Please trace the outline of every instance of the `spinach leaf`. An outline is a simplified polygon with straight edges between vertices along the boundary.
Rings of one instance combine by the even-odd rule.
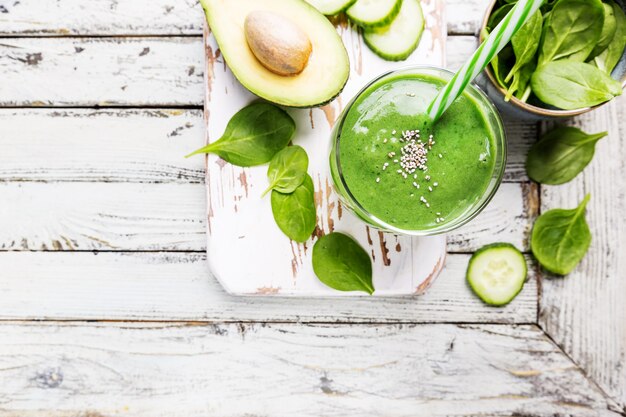
[[[564,209],[553,209],[539,216],[534,225],[531,238],[531,248],[534,255],[541,265],[550,272],[561,275],[565,275],[571,272],[583,258],[589,248],[591,240],[591,234],[584,216],[586,206],[591,196],[587,195],[578,207],[570,210]]]
[[[542,184],[556,185],[565,183],[573,179],[587,166],[594,156],[596,143],[609,133],[603,132],[595,134],[587,134],[579,129],[572,127],[560,126],[550,131],[531,147],[527,157],[526,164],[527,173],[531,179]]]
[[[508,65],[509,61],[514,57],[512,46],[508,45],[503,48],[501,52],[492,59],[491,64],[493,73],[496,80],[501,87],[508,90],[508,83],[504,82],[505,74],[509,72],[510,65]]]
[[[604,13],[604,22],[600,38],[592,51],[587,59],[592,59],[598,55],[606,49],[613,39],[617,28],[617,20],[613,8],[610,4],[603,3]]]
[[[514,4],[505,4],[492,12],[488,21],[487,26],[488,31],[492,31],[502,20],[506,15],[514,6]]]
[[[313,249],[312,260],[314,271],[320,281],[331,288],[341,291],[363,291],[371,295],[374,291],[372,280],[372,267],[371,260],[367,252],[352,238],[344,234],[335,232],[321,237],[316,243]]]
[[[267,173],[270,184],[263,194],[263,196],[272,189],[282,193],[290,193],[303,183],[307,174],[309,160],[306,151],[301,147],[296,145],[288,147],[280,151],[274,156],[270,162]]]
[[[276,222],[281,231],[291,239],[298,242],[304,242],[310,237],[314,230],[316,225],[316,210],[314,200],[314,187],[312,178],[307,174],[303,183],[299,186],[290,194],[284,194],[277,191],[272,191],[271,198],[271,203],[273,215]]]
[[[531,78],[532,90],[539,99],[545,103],[562,109],[571,110],[592,106],[603,103],[621,94],[621,84],[591,64],[564,60],[540,65]]]
[[[285,111],[271,104],[263,102],[255,102],[243,108],[230,119],[223,135],[220,139],[186,156],[207,153],[213,153],[232,164],[245,167],[264,164],[271,160],[277,152],[287,146],[295,131],[295,122]]]
[[[613,1],[609,2],[613,9],[615,20],[616,18],[616,30],[613,38],[605,50],[595,57],[593,62],[596,66],[607,74],[611,74],[611,73],[621,58],[626,47],[626,15],[620,6]]]
[[[508,102],[511,98],[520,88],[521,75],[518,71],[514,75],[513,79],[508,88],[506,92],[504,100]]]
[[[544,1],[544,2],[540,9],[542,12],[544,16],[544,20],[550,12],[554,6],[554,4],[559,0],[546,0],[548,1]]]
[[[519,30],[512,38],[511,42],[516,59],[515,64],[506,77],[504,82],[507,82],[524,66],[532,62],[536,53],[541,39],[542,33],[543,18],[541,12],[537,11]]]
[[[536,68],[536,64],[534,62],[530,62],[522,67],[518,71],[514,73],[513,79],[506,93],[505,97],[505,101],[509,101],[511,97],[515,94],[517,98],[523,101],[526,101],[531,91],[529,83],[532,75]]]
[[[604,9],[601,0],[558,0],[547,19],[544,37],[540,48],[539,65],[565,58],[581,62],[585,61],[597,43],[601,35],[604,17]]]
[[[531,62],[522,67],[518,73],[516,73],[517,81],[517,91],[515,95],[520,101],[526,102],[528,99],[532,91],[530,84],[531,77],[536,69],[536,62]]]

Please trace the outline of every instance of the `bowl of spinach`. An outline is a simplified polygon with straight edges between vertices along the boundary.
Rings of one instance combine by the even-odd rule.
[[[540,10],[531,17],[485,70],[487,80],[484,86],[488,94],[503,112],[526,119],[551,119],[575,116],[589,111],[621,94],[626,85],[626,0],[547,0]],[[486,13],[480,33],[481,43],[512,8],[517,0],[493,0]]]

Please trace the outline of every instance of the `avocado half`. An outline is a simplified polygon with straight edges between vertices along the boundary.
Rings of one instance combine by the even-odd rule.
[[[343,42],[334,27],[325,16],[303,0],[200,0],[205,12],[209,26],[230,69],[242,85],[258,96],[276,104],[293,107],[311,107],[325,104],[337,96],[342,90],[349,76],[349,58]],[[272,12],[290,20],[307,34],[311,43],[311,53],[306,66],[298,75],[286,76],[278,75],[268,69],[258,60],[249,47],[245,36],[244,25],[247,14],[258,10]]]

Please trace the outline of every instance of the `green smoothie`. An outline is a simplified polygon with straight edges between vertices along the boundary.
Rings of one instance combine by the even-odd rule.
[[[336,182],[339,174],[352,198],[367,212],[388,224],[402,230],[426,230],[439,228],[464,216],[484,198],[493,179],[496,168],[496,141],[493,130],[486,118],[484,106],[466,93],[456,100],[439,121],[433,123],[426,114],[428,105],[446,83],[434,75],[416,74],[404,74],[388,77],[374,83],[361,94],[349,109],[342,124],[338,127],[339,153],[338,164],[333,164],[331,155],[331,169]]]

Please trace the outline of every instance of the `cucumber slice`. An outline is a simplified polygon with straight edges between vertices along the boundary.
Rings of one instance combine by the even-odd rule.
[[[507,243],[495,243],[479,249],[470,259],[466,276],[468,282],[474,293],[486,303],[495,306],[502,306],[513,300],[523,287],[527,274],[527,266],[523,254],[512,245]]]
[[[357,0],[346,12],[349,18],[358,25],[364,28],[371,28],[385,26],[389,24],[398,14],[403,0]]]
[[[326,15],[334,15],[339,13],[345,10],[349,7],[354,4],[356,0],[305,0],[323,14]]]
[[[418,46],[424,27],[424,18],[421,6],[418,0],[403,0],[398,16],[387,26],[375,29],[368,29],[364,31],[364,40],[371,50],[384,59],[392,61],[398,61],[406,59]]]

